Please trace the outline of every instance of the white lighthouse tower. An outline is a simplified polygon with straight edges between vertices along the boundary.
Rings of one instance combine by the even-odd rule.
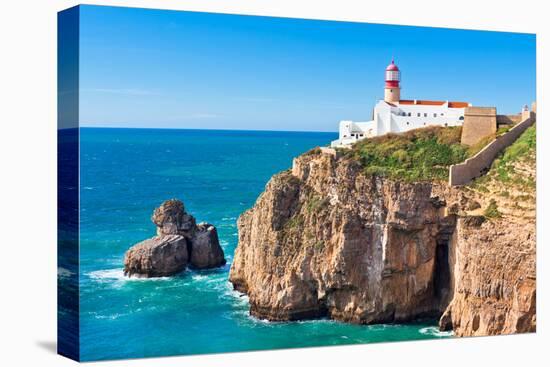
[[[387,66],[385,74],[385,86],[384,101],[391,103],[396,103],[400,101],[400,72],[392,57],[391,63]]]

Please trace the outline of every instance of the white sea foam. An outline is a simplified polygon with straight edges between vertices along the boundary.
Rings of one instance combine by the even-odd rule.
[[[63,278],[67,278],[74,274],[74,273],[67,269],[62,267],[58,267],[58,277]]]
[[[208,276],[200,274],[196,274],[192,275],[192,280],[194,281],[198,281],[208,279]]]
[[[91,279],[102,281],[123,280],[129,279],[125,277],[122,269],[117,268],[115,269],[110,269],[93,271],[87,274]]]
[[[106,315],[95,315],[94,317],[97,319],[105,319],[114,320],[122,316],[124,316],[128,314],[114,313],[116,314]]]
[[[113,285],[118,287],[126,282],[137,281],[159,281],[168,280],[172,278],[166,277],[143,278],[137,277],[129,277],[125,276],[123,270],[120,268],[111,269],[99,270],[93,271],[86,274],[89,278],[95,281],[103,283],[113,283]]]
[[[453,331],[440,331],[437,327],[433,326],[429,327],[426,327],[419,330],[420,333],[424,335],[429,335],[439,337],[448,337],[453,335]]]

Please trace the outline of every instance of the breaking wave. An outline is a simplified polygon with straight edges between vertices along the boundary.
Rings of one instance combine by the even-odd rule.
[[[420,329],[419,332],[424,335],[429,335],[437,337],[448,337],[453,335],[453,331],[440,331],[437,327],[433,326],[429,326],[431,327],[425,327]]]

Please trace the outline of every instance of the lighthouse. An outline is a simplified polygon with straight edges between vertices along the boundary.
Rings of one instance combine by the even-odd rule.
[[[385,73],[385,86],[384,101],[390,103],[398,103],[400,100],[400,72],[392,57],[391,63],[387,67]]]
[[[385,70],[385,88],[384,99],[377,102],[373,110],[373,119],[369,121],[361,121],[341,120],[339,127],[339,138],[331,143],[331,147],[348,147],[359,140],[389,133],[399,133],[429,126],[462,126],[465,119],[466,108],[471,107],[471,103],[441,100],[401,99],[400,86],[400,71],[393,59]]]

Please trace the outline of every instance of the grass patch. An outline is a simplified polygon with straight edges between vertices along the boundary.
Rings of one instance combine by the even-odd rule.
[[[502,217],[502,215],[498,209],[497,202],[493,199],[491,199],[489,204],[485,210],[484,212],[484,216],[491,219],[498,218]]]
[[[512,163],[525,156],[532,152],[536,146],[536,132],[535,125],[530,126],[532,127],[527,128],[519,138],[510,146],[505,150],[503,155],[500,160],[502,164]]]
[[[304,219],[303,216],[298,213],[299,214],[296,214],[292,217],[285,223],[285,227],[290,230],[297,229],[302,227],[304,223]]]
[[[314,194],[312,194],[308,199],[305,205],[306,209],[308,213],[312,213],[320,210],[327,206],[329,203],[329,199],[327,198],[323,198],[318,195]]]
[[[448,180],[448,166],[464,161],[469,155],[468,148],[460,143],[461,127],[428,127],[426,128],[418,129],[399,134],[389,134],[359,141],[346,154],[356,159],[362,164],[364,172],[367,176],[380,176],[411,181]]]
[[[486,146],[494,140],[495,140],[495,135],[490,135],[481,139],[475,144],[469,147],[468,150],[468,155],[469,157],[473,156],[483,149]]]
[[[527,188],[534,188],[535,184],[533,179],[527,178],[516,177],[514,167],[514,163],[522,159],[529,159],[530,154],[533,153],[536,148],[536,133],[535,124],[527,129],[525,131],[513,144],[506,148],[501,156],[493,162],[491,169],[495,172],[495,178],[499,181],[505,183],[511,182],[520,186],[523,186]]]
[[[496,134],[497,137],[503,135],[508,132],[511,128],[511,126],[504,126],[506,127],[501,127],[497,129]]]
[[[504,150],[494,161],[490,169],[487,174],[476,179],[469,184],[469,187],[480,192],[488,193],[486,186],[495,184],[500,185],[500,192],[496,193],[502,197],[510,198],[509,188],[513,187],[517,190],[523,191],[528,194],[534,191],[536,187],[536,182],[534,177],[523,175],[517,171],[517,164],[524,165],[534,166],[535,162],[536,136],[536,125],[533,125],[524,131],[522,135],[511,145]]]

